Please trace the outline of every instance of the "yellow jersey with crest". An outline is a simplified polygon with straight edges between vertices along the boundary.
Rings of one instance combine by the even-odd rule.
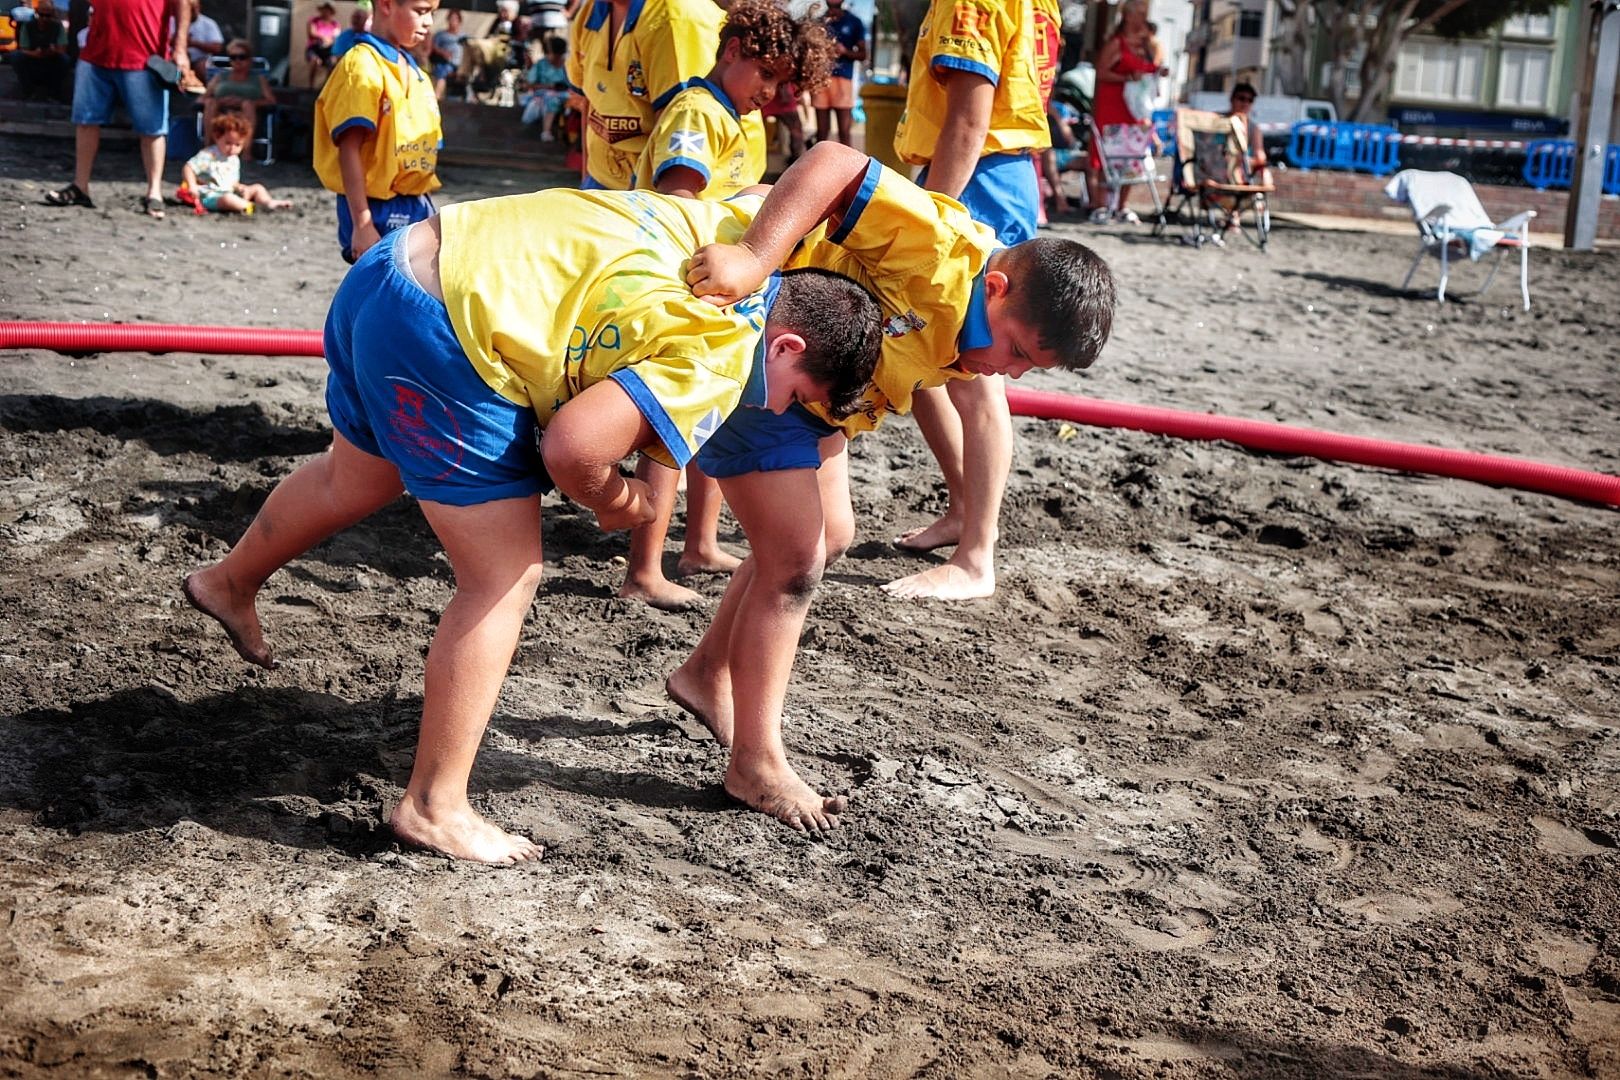
[[[861,407],[847,419],[834,420],[822,405],[807,405],[818,417],[850,435],[875,429],[887,414],[910,412],[915,391],[972,375],[952,367],[960,347],[980,347],[989,343],[983,320],[982,274],[998,244],[990,228],[975,221],[961,204],[941,194],[928,192],[872,159],[849,211],[834,231],[814,233],[790,261],[789,266],[813,266],[837,272],[857,281],[876,297],[884,320],[881,352],[874,376]]]
[[[684,277],[691,255],[702,245],[737,241],[761,206],[758,195],[714,203],[645,192],[553,190],[454,204],[441,210],[440,278],[451,325],[470,362],[493,391],[519,405],[532,408],[543,428],[561,405],[594,383],[610,377],[628,392],[663,444],[647,451],[667,466],[682,467],[741,401],[764,405],[763,361],[755,363],[776,281],[732,307],[721,309],[693,297]]]
[[[691,79],[660,113],[635,169],[635,188],[652,190],[666,171],[679,165],[701,174],[706,184],[697,196],[704,199],[726,199],[761,181],[765,166],[765,134],[763,121],[757,111],[740,115],[722,87],[704,78]]]
[[[906,163],[927,165],[932,159],[945,120],[947,103],[943,77],[960,70],[984,77],[995,87],[990,120],[981,156],[1041,148],[1051,145],[1043,95],[1043,77],[1048,88],[1055,74],[1056,55],[1049,59],[1054,75],[1044,77],[1038,64],[1036,38],[1037,21],[1033,0],[933,0],[924,18],[911,68],[906,105],[895,138],[896,151]]]
[[[588,0],[576,13],[572,26],[567,72],[572,87],[589,102],[589,117],[584,139],[587,173],[596,184],[613,190],[628,190],[658,112],[677,94],[685,81],[707,72],[715,62],[723,11],[711,0],[633,0],[618,34],[612,33],[610,0]]]
[[[319,179],[330,192],[345,193],[336,139],[348,130],[359,128],[368,132],[361,150],[367,198],[385,200],[398,195],[425,195],[441,187],[435,170],[442,139],[440,114],[433,84],[411,55],[368,33],[360,35],[355,45],[345,52],[322,88],[315,105],[314,164]]]

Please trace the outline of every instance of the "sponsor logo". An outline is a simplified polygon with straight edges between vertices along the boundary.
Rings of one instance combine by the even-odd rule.
[[[894,315],[885,320],[883,324],[883,331],[886,337],[898,338],[912,331],[923,329],[927,323],[913,311],[909,310],[903,314]]]
[[[641,135],[642,131],[640,118],[635,116],[618,116],[599,114],[593,111],[590,117],[591,126],[598,136],[609,143],[613,143]]]
[[[388,418],[388,439],[412,457],[431,463],[443,463],[443,467],[432,479],[442,479],[460,466],[464,455],[458,422],[454,414],[436,395],[420,384],[397,377],[390,377],[395,397]]]
[[[645,71],[640,60],[632,60],[628,67],[626,75],[626,86],[629,93],[633,96],[639,98],[646,98],[648,94]]]

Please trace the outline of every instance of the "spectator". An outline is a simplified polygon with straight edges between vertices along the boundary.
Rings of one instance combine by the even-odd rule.
[[[156,220],[165,216],[161,187],[168,123],[168,93],[146,68],[149,58],[169,56],[179,71],[183,89],[196,83],[186,46],[190,23],[190,6],[187,0],[106,0],[93,20],[75,72],[72,117],[75,127],[75,161],[73,182],[45,195],[47,205],[94,207],[89,190],[94,163],[99,150],[102,126],[111,120],[115,106],[122,104],[139,139],[141,157],[147,188],[139,208]]]
[[[436,97],[441,101],[445,98],[449,79],[459,71],[464,51],[461,29],[463,20],[462,12],[457,9],[450,9],[447,14],[445,28],[432,35],[432,60],[431,67]]]
[[[1097,131],[1101,133],[1113,126],[1141,126],[1151,131],[1151,120],[1135,115],[1126,102],[1125,89],[1127,84],[1139,79],[1147,79],[1161,73],[1162,61],[1157,52],[1158,45],[1147,22],[1147,0],[1126,0],[1119,8],[1119,24],[1114,35],[1105,44],[1096,63],[1096,91],[1094,103],[1094,118]],[[1087,191],[1093,200],[1104,197],[1107,190],[1102,181],[1101,146],[1095,144],[1091,148]],[[1126,186],[1119,189],[1113,216],[1132,225],[1139,222],[1137,215],[1124,207],[1130,188]],[[1098,202],[1092,208],[1092,220],[1101,223],[1110,217],[1109,206]]]
[[[778,85],[777,94],[761,111],[763,117],[776,120],[778,133],[785,132],[788,137],[786,164],[790,165],[803,155],[806,148],[804,127],[800,109],[802,94],[796,83],[784,82]]]
[[[40,0],[33,19],[17,23],[17,47],[15,57],[19,96],[25,99],[44,97],[57,100],[67,100],[71,66],[67,24],[58,14],[53,0]]]
[[[252,129],[241,115],[225,114],[214,119],[208,129],[212,142],[187,161],[182,168],[183,185],[194,195],[202,209],[213,212],[248,212],[255,206],[267,210],[285,209],[291,207],[291,201],[274,199],[262,184],[245,185],[240,180],[240,156],[251,140]]]
[[[360,35],[368,33],[371,29],[372,17],[372,4],[367,0],[360,0],[351,12],[349,27],[340,32],[334,41],[331,58],[334,65],[356,42]]]
[[[305,56],[308,63],[308,83],[313,88],[319,88],[335,62],[333,55],[333,47],[341,28],[335,17],[337,9],[329,2],[323,2],[317,8],[316,14],[306,23],[306,45]]]
[[[253,57],[249,43],[242,39],[234,39],[228,46],[226,52],[230,66],[226,72],[214,77],[209,84],[203,102],[205,128],[211,131],[214,120],[224,113],[237,113],[243,116],[251,133],[255,128],[259,110],[276,106],[276,99],[268,77],[253,70]]]
[[[525,124],[542,123],[541,141],[553,141],[556,136],[555,128],[570,95],[568,87],[566,67],[567,44],[562,38],[551,38],[546,41],[546,54],[535,62],[525,76],[526,92],[519,102],[523,105],[522,119]]]
[[[188,32],[188,54],[193,69],[201,78],[205,76],[210,58],[223,51],[225,40],[218,22],[201,12],[200,0],[190,0],[191,22]]]
[[[837,60],[832,77],[824,88],[811,96],[816,115],[816,142],[829,139],[833,116],[837,117],[837,140],[847,145],[852,145],[855,63],[867,59],[866,29],[860,18],[845,10],[843,0],[829,0],[824,24],[834,43]]]

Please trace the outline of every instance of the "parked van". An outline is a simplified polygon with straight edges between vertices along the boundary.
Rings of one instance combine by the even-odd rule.
[[[1330,101],[1282,95],[1259,95],[1251,108],[1250,115],[1257,124],[1291,124],[1304,120],[1333,122],[1337,120],[1336,109]],[[1195,109],[1219,112],[1229,111],[1230,105],[1230,94],[1222,92],[1201,91],[1190,94],[1188,104]]]

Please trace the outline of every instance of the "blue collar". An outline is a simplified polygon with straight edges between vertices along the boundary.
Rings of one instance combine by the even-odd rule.
[[[781,273],[777,272],[772,274],[760,293],[738,302],[733,308],[736,313],[746,316],[752,324],[757,325],[759,336],[752,365],[741,395],[740,404],[760,408],[766,407],[768,399],[765,326],[781,286]]]
[[[736,107],[719,83],[712,81],[706,77],[693,77],[682,84],[678,89],[701,88],[707,91],[727,110],[734,120],[740,121],[740,115]]]
[[[357,33],[355,39],[356,44],[366,44],[371,46],[385,59],[391,63],[397,64],[402,57],[408,61],[411,67],[420,70],[417,60],[413,55],[378,37],[368,31]]]
[[[612,5],[610,0],[596,0],[586,23],[586,29],[599,32],[608,21]],[[633,30],[647,0],[632,0],[626,19],[620,29],[621,36]]]
[[[985,276],[989,264],[976,275],[957,341],[957,353],[988,347],[993,341],[986,309]]]

